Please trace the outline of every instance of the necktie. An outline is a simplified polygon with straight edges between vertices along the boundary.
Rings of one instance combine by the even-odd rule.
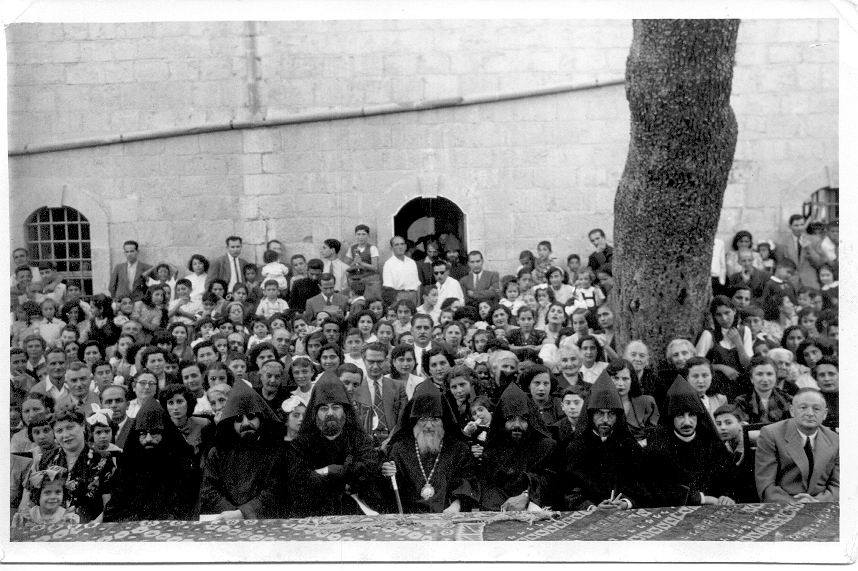
[[[796,262],[797,264],[800,260],[801,256],[802,246],[800,239],[800,237],[796,237],[797,249],[797,258]]]
[[[373,406],[375,413],[379,419],[378,430],[386,431],[387,429],[384,417],[382,405],[381,384],[381,378],[374,381],[374,399]]]
[[[808,486],[810,482],[814,467],[814,459],[813,450],[811,444],[810,438],[806,438],[804,447],[804,451],[807,457],[808,463]]]
[[[238,263],[237,258],[232,258],[233,262],[236,279],[235,278],[235,283],[242,283],[242,278]]]

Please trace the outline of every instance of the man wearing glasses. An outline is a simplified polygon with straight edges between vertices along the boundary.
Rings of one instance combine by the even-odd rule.
[[[811,388],[801,388],[793,397],[790,411],[792,418],[765,426],[761,429],[757,444],[755,472],[757,490],[763,502],[822,502],[839,501],[839,439],[836,433],[822,425],[827,415],[826,401],[819,390]]]
[[[436,260],[433,265],[433,275],[437,285],[438,291],[438,305],[442,304],[446,298],[455,298],[464,304],[464,293],[458,281],[450,278],[450,264],[443,260]]]

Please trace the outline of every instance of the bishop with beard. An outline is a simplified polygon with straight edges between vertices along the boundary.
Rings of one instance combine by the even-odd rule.
[[[385,479],[396,476],[404,513],[469,511],[479,501],[479,485],[476,477],[474,459],[462,433],[457,426],[454,414],[449,404],[430,379],[416,386],[412,398],[405,406],[390,441],[388,460],[382,464],[381,472]],[[387,481],[385,488],[390,491],[388,498],[390,505],[394,505],[391,484]]]
[[[547,504],[550,482],[553,477],[552,463],[556,444],[545,427],[534,404],[517,384],[511,383],[504,389],[493,417],[481,465],[482,498],[481,509],[493,511],[502,510],[525,511],[531,503],[541,507]]]

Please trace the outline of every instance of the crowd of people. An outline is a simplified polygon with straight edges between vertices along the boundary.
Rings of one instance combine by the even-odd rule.
[[[30,523],[275,518],[364,513],[624,509],[670,505],[837,501],[839,494],[837,252],[825,226],[791,217],[792,243],[754,242],[750,232],[738,231],[729,250],[716,240],[712,268],[713,295],[706,329],[695,339],[673,338],[663,355],[652,354],[645,338],[618,344],[611,301],[613,249],[601,228],[588,233],[593,250],[584,263],[577,253],[558,263],[547,240],[521,254],[517,271],[506,276],[485,267],[481,251],[458,252],[456,237],[413,244],[399,235],[390,239],[392,254],[383,264],[366,225],[357,225],[350,248],[332,238],[321,243],[318,259],[296,254],[286,260],[280,241],[268,242],[261,266],[242,259],[243,239],[228,236],[224,254],[212,260],[195,253],[184,270],[168,262],[144,263],[134,240],[124,242],[125,261],[112,269],[107,290],[84,299],[78,284],[65,281],[50,261],[30,261],[24,248],[13,251],[11,354],[11,508],[15,527]]]

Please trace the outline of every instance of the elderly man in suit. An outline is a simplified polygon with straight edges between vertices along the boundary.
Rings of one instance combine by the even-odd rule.
[[[763,427],[758,438],[755,465],[756,487],[762,502],[806,502],[839,501],[839,439],[837,433],[821,425],[827,414],[826,402],[819,390],[811,388],[802,388],[793,397],[791,408],[792,418]]]
[[[500,300],[500,282],[498,273],[482,269],[484,261],[481,252],[475,250],[468,253],[468,265],[470,270],[468,274],[459,280],[465,295],[465,302],[469,305],[477,305],[482,301],[487,301],[494,305]]]
[[[211,262],[206,281],[206,288],[214,279],[220,279],[227,283],[227,291],[231,292],[236,283],[244,283],[244,267],[250,263],[248,261],[240,257],[243,244],[242,238],[238,236],[229,236],[225,241],[227,248],[227,254],[220,257],[216,258]]]
[[[127,262],[118,264],[112,269],[108,290],[114,300],[118,301],[124,296],[130,295],[136,301],[142,298],[146,290],[146,284],[143,274],[152,267],[138,260],[139,243],[133,240],[128,240],[123,243],[123,249]]]

